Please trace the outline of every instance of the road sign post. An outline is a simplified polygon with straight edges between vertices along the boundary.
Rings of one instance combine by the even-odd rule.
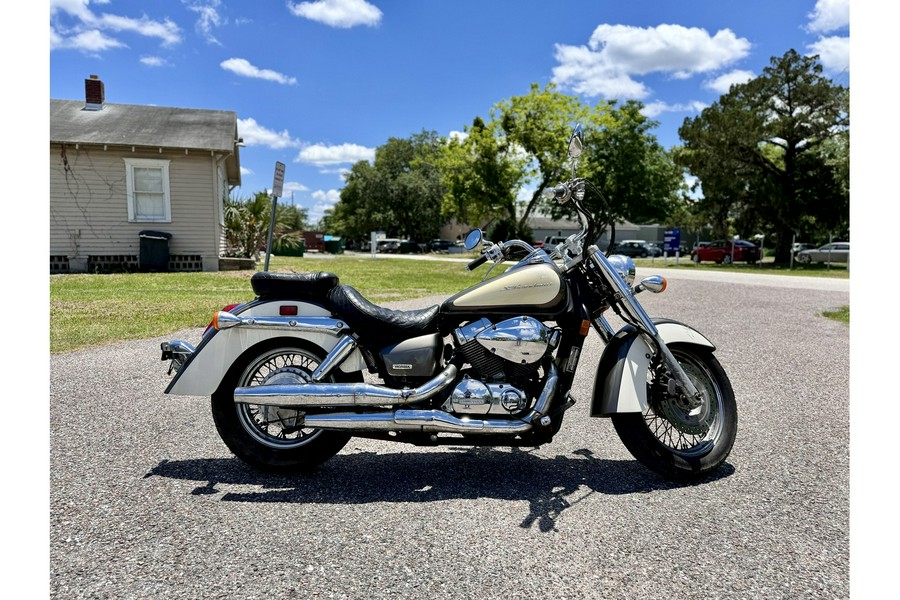
[[[272,247],[277,208],[277,199],[283,194],[283,184],[285,169],[285,164],[276,161],[271,197],[272,201],[271,214],[267,239],[266,254],[264,267],[264,271],[268,271]]]

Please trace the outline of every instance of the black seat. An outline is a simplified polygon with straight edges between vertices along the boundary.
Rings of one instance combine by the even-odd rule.
[[[438,332],[439,326],[438,318],[439,306],[435,305],[425,309],[403,311],[384,308],[369,302],[355,289],[347,285],[334,287],[328,294],[333,314],[344,321],[359,335],[361,340],[374,343],[380,347],[414,337]]]
[[[312,300],[322,302],[327,301],[327,293],[339,284],[339,279],[337,275],[327,272],[289,273],[264,272],[256,272],[251,278],[251,285],[254,292],[261,300],[289,299],[300,300]]]

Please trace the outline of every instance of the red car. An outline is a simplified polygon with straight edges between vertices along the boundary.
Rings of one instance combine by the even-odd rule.
[[[733,240],[733,249],[731,240],[717,240],[710,242],[707,246],[698,248],[692,251],[691,258],[697,264],[703,261],[712,261],[718,263],[730,264],[732,260],[746,262],[752,264],[761,260],[761,249],[751,242],[743,240]]]

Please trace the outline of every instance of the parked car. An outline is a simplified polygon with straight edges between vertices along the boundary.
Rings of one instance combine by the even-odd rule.
[[[382,239],[377,241],[376,251],[380,253],[397,253],[400,246],[401,240],[394,238],[388,238]]]
[[[806,264],[813,263],[849,263],[849,242],[833,242],[817,248],[803,250],[797,253],[796,258],[798,262]]]
[[[398,248],[397,252],[404,254],[417,254],[423,252],[423,244],[420,244],[413,240],[401,240]]]
[[[428,245],[430,252],[448,252],[449,248],[454,243],[448,240],[438,239],[433,239]]]
[[[626,240],[616,244],[616,245],[612,253],[627,256],[644,258],[651,256],[652,250],[645,241],[639,240]]]
[[[546,236],[543,242],[543,249],[548,253],[553,251],[557,245],[565,241],[569,236]]]
[[[706,247],[699,247],[692,251],[691,258],[697,264],[706,261],[729,264],[734,260],[754,264],[761,259],[761,249],[751,242],[743,240],[717,240],[710,242]]]
[[[647,245],[651,252],[650,256],[655,257],[659,257],[663,255],[664,251],[662,247],[656,243],[652,242],[648,242]]]
[[[813,249],[817,248],[813,244],[805,243],[792,243],[792,253],[796,256],[800,252],[804,250]]]

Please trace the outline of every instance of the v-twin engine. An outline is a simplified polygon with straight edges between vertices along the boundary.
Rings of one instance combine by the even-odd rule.
[[[557,347],[559,339],[558,331],[550,329],[534,318],[523,316],[510,319],[494,324],[485,318],[459,328],[454,333],[455,340],[466,361],[472,366],[471,373],[466,373],[441,408],[457,414],[474,414],[514,415],[525,410],[529,404],[528,388],[533,388],[542,358]]]

